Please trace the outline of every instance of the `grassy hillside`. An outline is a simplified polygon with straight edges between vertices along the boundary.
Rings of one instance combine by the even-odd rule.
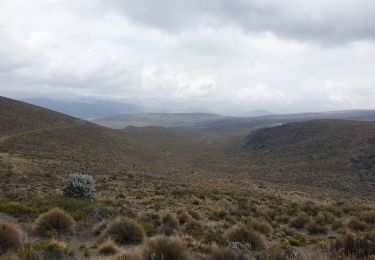
[[[83,123],[79,120],[65,115],[60,113],[51,111],[44,108],[39,107],[22,102],[9,99],[8,98],[0,97],[0,134],[15,134],[21,132],[40,129],[49,128],[60,127],[66,125],[75,125]]]

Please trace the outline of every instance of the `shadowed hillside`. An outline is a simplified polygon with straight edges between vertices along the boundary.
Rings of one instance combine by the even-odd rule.
[[[373,157],[375,146],[375,122],[348,121],[342,120],[315,120],[306,122],[292,123],[287,123],[280,126],[265,128],[252,131],[248,137],[245,146],[244,154],[251,157],[254,161],[271,162],[274,170],[274,175],[278,175],[280,178],[287,177],[293,179],[299,179],[297,182],[315,183],[322,182],[318,185],[329,185],[339,187],[338,183],[347,183],[340,188],[348,188],[359,181],[365,186],[373,186],[375,183],[375,177],[371,158]],[[351,184],[349,180],[354,181]]]

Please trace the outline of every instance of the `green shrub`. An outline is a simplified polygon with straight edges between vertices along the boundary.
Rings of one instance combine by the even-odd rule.
[[[304,235],[300,233],[297,233],[295,234],[291,237],[288,239],[289,243],[293,246],[302,246],[306,244],[306,239]]]
[[[79,174],[72,174],[68,176],[64,179],[63,195],[70,197],[75,197],[93,199],[95,198],[95,193],[94,180],[92,176],[91,175]]]

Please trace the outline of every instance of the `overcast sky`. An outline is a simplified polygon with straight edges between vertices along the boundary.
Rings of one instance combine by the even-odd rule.
[[[194,105],[220,112],[239,110],[267,109],[276,112],[319,111],[359,108],[375,108],[375,1],[369,0],[133,0],[0,0],[0,95],[25,92],[29,95],[62,96],[92,96],[106,98],[127,98],[137,100],[158,100],[178,102],[189,102]]]

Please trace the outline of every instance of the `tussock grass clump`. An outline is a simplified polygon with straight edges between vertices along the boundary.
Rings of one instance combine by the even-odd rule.
[[[346,233],[348,234],[344,234],[336,238],[335,243],[334,241],[333,247],[334,249],[340,251],[345,254],[347,255],[352,254],[355,250],[355,237],[353,234],[349,233]]]
[[[244,260],[248,259],[241,253],[240,253],[228,248],[221,248],[216,245],[215,245],[211,247],[209,260]]]
[[[151,223],[156,226],[160,226],[161,224],[161,217],[158,213],[154,212],[149,212],[145,214],[144,214],[142,218],[142,219],[147,221]]]
[[[322,225],[330,224],[334,222],[335,218],[335,217],[332,213],[323,211],[319,211],[321,212],[318,212],[317,216],[314,217],[315,222]]]
[[[69,254],[69,252],[67,248],[67,244],[64,242],[53,239],[51,240],[45,241],[41,243],[38,247],[39,249],[43,251],[43,259],[63,259],[64,257],[65,256]]]
[[[192,216],[185,210],[183,210],[179,212],[177,216],[180,224],[185,224],[185,223],[190,221],[192,218]]]
[[[366,222],[362,221],[357,218],[353,218],[348,224],[349,227],[353,230],[358,231],[362,231],[366,230],[368,226]]]
[[[104,230],[106,229],[109,223],[109,221],[107,220],[102,220],[102,221],[94,225],[93,229],[92,227],[92,232],[96,235],[100,235],[103,231]]]
[[[109,238],[100,245],[99,246],[99,253],[103,255],[116,255],[119,250],[118,246],[116,244],[113,240]]]
[[[242,225],[238,225],[232,227],[226,231],[225,230],[224,237],[228,240],[233,242],[237,242],[246,243],[250,244],[252,248],[257,249],[261,249],[265,248],[265,244],[266,244],[264,239],[259,233],[252,229],[250,229]]]
[[[160,235],[150,239],[145,246],[144,255],[147,260],[187,260],[187,255],[183,243],[181,239],[176,237],[168,237]]]
[[[54,232],[61,233],[69,231],[72,231],[76,223],[72,216],[62,210],[58,208],[53,208],[47,212],[42,214],[34,221],[33,226],[33,232],[42,235],[46,235],[50,232]]]
[[[189,209],[188,212],[194,219],[198,220],[202,219],[201,218],[200,214],[196,211],[192,209]]]
[[[250,219],[247,224],[248,227],[253,229],[264,234],[270,234],[268,233],[272,232],[272,226],[267,222],[263,220],[251,219]]]
[[[300,212],[297,217],[293,218],[290,223],[290,226],[297,228],[303,228],[305,224],[307,224],[310,220],[309,216],[305,213],[304,212]]]
[[[122,245],[129,244],[135,244],[140,243],[143,241],[145,234],[143,227],[139,224],[133,220],[129,219],[124,219],[120,220],[117,220],[109,224],[109,225],[105,232],[105,236],[112,238],[114,241]]]
[[[1,220],[0,221],[0,253],[1,253],[9,249],[14,249],[21,245],[21,232],[17,226],[8,222]]]
[[[218,208],[220,209],[214,209],[212,210],[210,216],[208,217],[212,220],[218,221],[221,220],[226,219],[224,218],[228,216],[228,212],[223,208]]]
[[[163,215],[161,220],[163,225],[167,226],[171,228],[177,228],[179,224],[178,217],[177,219],[176,215],[169,212],[164,215]]]
[[[375,211],[367,211],[363,213],[359,216],[359,218],[360,220],[365,222],[369,224],[375,224]]]
[[[327,233],[327,229],[325,225],[324,227],[324,224],[320,224],[315,221],[314,221],[305,225],[306,230],[311,234],[323,234]]]
[[[375,232],[371,232],[357,237],[353,234],[349,233],[342,235],[336,238],[334,245],[333,243],[333,248],[349,256],[355,256],[361,259],[368,259],[362,257],[373,256],[375,253]]]

